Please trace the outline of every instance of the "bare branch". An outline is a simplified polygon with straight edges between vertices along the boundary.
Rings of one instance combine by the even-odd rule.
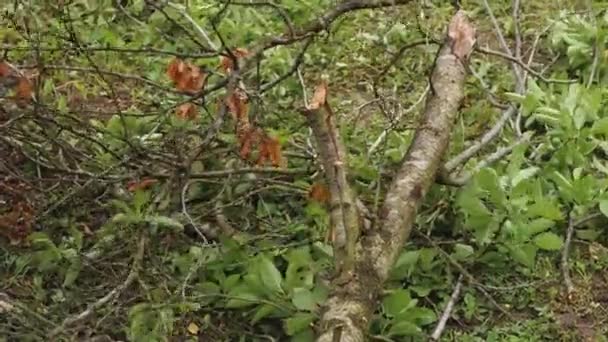
[[[346,277],[351,274],[354,263],[355,245],[360,231],[358,214],[355,197],[348,182],[346,166],[347,160],[346,151],[334,121],[335,117],[327,101],[327,84],[323,83],[317,87],[309,106],[303,110],[314,135],[330,193],[330,218],[334,236],[333,243],[337,270]]]
[[[542,73],[534,70],[530,68],[527,64],[520,60],[510,55],[493,50],[479,47],[476,47],[476,50],[482,53],[499,57],[517,64],[530,74],[537,78],[546,83],[569,84],[579,82],[576,80],[567,80],[546,78]]]
[[[532,132],[527,132],[517,138],[515,142],[508,146],[500,148],[479,162],[473,169],[458,176],[443,173],[438,176],[438,182],[443,184],[457,186],[461,186],[465,184],[477,173],[482,169],[500,160],[509,154],[516,147],[529,141],[532,136]]]
[[[60,326],[52,330],[49,335],[51,340],[70,326],[87,319],[99,309],[113,300],[123,292],[138,278],[141,265],[144,255],[146,240],[145,234],[142,234],[139,240],[138,247],[133,259],[132,267],[125,281],[103,297],[88,306],[86,310],[74,316],[71,316],[65,319]]]
[[[168,1],[167,5],[179,12],[195,29],[204,40],[210,49],[215,50],[213,51],[218,51],[218,48],[201,26],[186,12],[182,6],[169,2]]]
[[[567,294],[570,295],[574,290],[574,286],[570,275],[569,264],[569,255],[572,238],[574,232],[575,224],[572,215],[571,211],[568,215],[568,224],[565,242],[563,246],[561,260],[561,268],[563,276]]]
[[[431,340],[435,341],[439,341],[440,338],[445,328],[447,321],[451,315],[454,306],[459,297],[462,285],[463,279],[462,273],[459,277],[449,300],[445,307],[443,312],[431,336]]]
[[[400,111],[399,115],[395,119],[391,125],[392,126],[385,128],[382,132],[378,137],[372,144],[368,150],[368,155],[373,154],[378,147],[384,140],[386,136],[392,127],[400,122],[404,115],[409,113],[413,111],[426,97],[430,89],[429,84],[425,89],[418,99],[409,107],[403,111]]]
[[[465,164],[466,162],[497,137],[508,120],[516,111],[515,107],[511,106],[506,110],[504,111],[502,115],[492,128],[485,133],[479,141],[470,146],[465,150],[445,163],[442,172],[445,173],[450,173],[455,170],[459,166]]]

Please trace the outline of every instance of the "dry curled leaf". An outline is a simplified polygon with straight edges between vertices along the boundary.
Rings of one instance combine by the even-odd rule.
[[[329,190],[325,184],[317,182],[313,184],[309,190],[308,195],[309,199],[320,203],[325,204],[329,203],[330,197],[330,195]]]
[[[11,67],[9,66],[7,62],[3,61],[0,61],[0,77],[6,77],[11,76],[13,75],[13,71]]]
[[[182,119],[187,120],[193,120],[197,119],[199,114],[198,111],[197,107],[192,103],[188,102],[181,105],[177,108],[176,112],[176,116]]]
[[[231,72],[234,66],[233,59],[229,56],[222,56],[220,59],[220,65],[221,69],[225,72]],[[243,48],[236,48],[232,53],[237,60],[250,56],[251,54],[247,49]]]
[[[262,134],[260,130],[254,127],[241,127],[237,126],[237,138],[239,142],[240,146],[239,154],[242,159],[248,159],[251,153],[254,146],[258,144],[261,139]]]
[[[462,60],[467,60],[472,51],[476,41],[476,30],[463,11],[458,11],[452,19],[449,25],[448,34],[450,41],[452,53]]]
[[[33,88],[31,82],[25,77],[21,77],[18,81],[16,88],[15,96],[18,101],[28,101],[32,99],[33,93]]]
[[[159,181],[156,179],[150,178],[146,178],[140,181],[130,181],[127,185],[127,190],[131,192],[134,192],[138,190],[145,190],[149,189],[152,185],[157,183]]]
[[[167,75],[174,83],[178,90],[191,94],[195,94],[203,89],[208,75],[197,66],[193,65],[192,63],[186,62],[178,58],[174,58],[169,64],[167,68]]]
[[[233,117],[233,119],[240,123],[240,122],[247,121],[248,123],[248,99],[246,93],[242,91],[237,89],[232,94],[227,100],[227,105],[229,110]]]
[[[19,201],[14,203],[10,211],[4,215],[0,215],[0,234],[8,238],[11,245],[21,245],[25,242],[27,237],[32,231],[32,227],[34,220],[34,214],[33,209],[26,201]]]
[[[259,148],[259,154],[258,158],[257,165],[262,166],[269,160],[274,167],[279,167],[282,165],[283,159],[280,142],[275,138],[268,136],[264,135],[261,140]]]

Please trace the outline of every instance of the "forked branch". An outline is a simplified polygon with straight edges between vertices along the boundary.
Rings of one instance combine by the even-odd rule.
[[[396,258],[401,251],[409,235],[419,207],[425,195],[435,180],[435,176],[449,144],[452,129],[462,101],[464,97],[464,88],[467,71],[466,64],[475,42],[475,30],[461,10],[453,18],[448,29],[448,37],[440,49],[431,78],[431,92],[427,99],[426,106],[422,119],[400,168],[389,189],[379,214],[377,228],[360,239],[356,249],[354,271],[353,276],[345,283],[333,282],[332,292],[326,303],[324,312],[318,326],[320,335],[317,340],[322,342],[337,341],[364,341],[373,314],[384,283]]]

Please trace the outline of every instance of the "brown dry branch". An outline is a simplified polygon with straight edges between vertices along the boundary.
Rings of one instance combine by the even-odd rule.
[[[326,303],[322,317],[318,325],[319,341],[323,342],[336,341],[362,341],[366,339],[367,331],[384,283],[396,258],[401,251],[409,235],[422,199],[434,182],[436,173],[449,144],[453,125],[464,96],[464,88],[467,71],[465,64],[470,52],[467,48],[474,39],[475,30],[466,18],[464,12],[460,11],[455,15],[449,28],[448,37],[439,52],[431,78],[433,92],[428,97],[423,117],[401,166],[386,195],[375,230],[370,231],[357,245],[355,257],[354,273],[346,283],[338,283],[334,280],[331,294]],[[331,165],[329,160],[323,160],[324,165]]]
[[[324,169],[326,182],[329,189],[330,219],[331,223],[334,249],[337,270],[347,276],[353,271],[355,246],[360,230],[358,213],[354,194],[347,181],[346,158],[346,150],[335,125],[333,113],[327,101],[327,83],[323,83],[318,86],[308,107],[303,110],[314,135],[322,164]]]

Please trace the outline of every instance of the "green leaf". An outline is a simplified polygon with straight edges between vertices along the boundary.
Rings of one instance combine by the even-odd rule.
[[[416,305],[417,301],[412,299],[409,291],[404,289],[399,289],[394,291],[388,296],[384,298],[382,303],[385,313],[389,316],[394,317]]]
[[[544,218],[539,218],[530,222],[528,225],[524,226],[524,232],[526,237],[529,237],[536,234],[543,232],[552,227],[555,225],[555,221]]]
[[[310,327],[311,323],[314,321],[315,317],[312,313],[306,313],[298,312],[291,317],[284,320],[284,329],[287,335],[293,336],[302,331]]]
[[[476,179],[482,189],[488,192],[490,200],[497,206],[504,207],[507,200],[503,190],[500,184],[498,176],[496,171],[490,168],[484,168],[477,174]]]
[[[227,308],[241,308],[257,304],[260,298],[255,294],[250,291],[249,287],[243,285],[239,285],[231,290],[228,294],[228,298],[231,298],[227,302],[225,306]]]
[[[608,217],[608,200],[601,200],[599,203],[599,208],[601,212],[604,216]]]
[[[142,213],[143,211],[144,206],[149,202],[151,196],[150,192],[137,189],[139,190],[136,190],[133,196],[133,208],[134,206],[136,212],[138,213]]]
[[[146,221],[152,225],[161,228],[168,228],[173,230],[180,231],[184,229],[184,226],[178,221],[172,218],[165,216],[148,216],[147,218],[146,216]]]
[[[522,245],[511,246],[509,249],[512,258],[516,261],[520,263],[529,268],[534,268],[537,251],[537,247],[531,244],[524,244]]]
[[[415,265],[419,258],[419,251],[404,251],[399,257],[396,262],[394,266],[396,268],[404,266],[411,266]]]
[[[454,253],[452,254],[455,259],[461,261],[466,259],[470,256],[474,254],[474,250],[472,246],[464,244],[457,243],[454,247]]]
[[[388,334],[392,336],[414,336],[419,335],[423,332],[420,327],[413,323],[408,321],[399,321],[392,325],[389,330]]]
[[[80,258],[76,256],[76,257],[72,258],[70,265],[67,270],[64,279],[63,286],[66,287],[70,286],[74,283],[78,276],[82,267],[81,260]]]
[[[581,230],[576,230],[576,236],[581,239],[590,241],[594,241],[601,235],[601,231],[593,229],[579,229]]]
[[[239,282],[241,278],[241,274],[232,274],[234,275],[230,275],[223,280],[222,284],[222,288],[226,291],[228,291],[235,287]]]
[[[270,290],[275,293],[279,293],[283,292],[282,287],[283,278],[281,274],[274,264],[269,258],[263,255],[258,258],[257,265],[259,270],[259,274],[260,278],[265,286]]]
[[[594,122],[591,131],[594,134],[601,134],[607,136],[608,136],[608,117],[604,117]]]
[[[401,314],[396,320],[406,320],[414,323],[418,325],[427,325],[432,323],[436,321],[437,317],[434,311],[428,308],[422,307],[414,307]]]
[[[250,322],[253,325],[260,321],[262,319],[276,312],[277,311],[277,307],[269,304],[265,304],[261,306],[255,311],[255,312]]]
[[[544,250],[558,250],[562,248],[563,242],[562,238],[555,234],[550,232],[546,232],[538,235],[534,238],[534,243],[540,248]]]
[[[524,169],[523,169],[518,172],[511,180],[511,186],[514,187],[518,184],[523,180],[528,179],[534,176],[540,169],[537,167],[532,167]]]
[[[138,216],[129,214],[121,213],[117,213],[117,214],[113,216],[112,221],[113,223],[126,224],[124,225],[136,224],[141,222],[141,218]]]
[[[313,294],[310,290],[303,288],[294,288],[293,292],[292,301],[293,305],[299,310],[308,311],[313,311],[317,308],[317,304],[313,296]]]
[[[491,216],[491,213],[484,204],[482,200],[473,196],[463,195],[458,198],[457,202],[460,207],[467,215],[476,216]]]
[[[533,216],[538,216],[546,218],[546,219],[558,221],[562,219],[562,214],[558,206],[548,199],[546,198],[538,198],[535,203],[528,207],[528,213]]]
[[[422,270],[426,271],[430,271],[433,267],[435,265],[434,261],[435,257],[439,254],[439,251],[435,248],[427,247],[429,248],[423,248],[419,250],[420,256],[420,260],[419,264]]]
[[[301,331],[295,335],[291,338],[291,342],[313,342],[314,340],[314,332],[311,327]]]

